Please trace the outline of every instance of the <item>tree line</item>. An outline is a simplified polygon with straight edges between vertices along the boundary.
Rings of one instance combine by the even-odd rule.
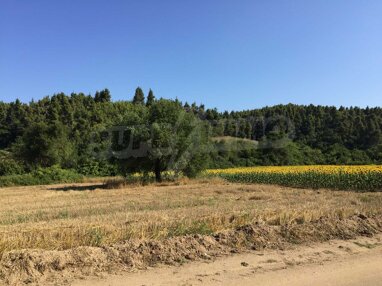
[[[137,171],[145,173],[153,171],[159,181],[164,170],[171,170],[193,176],[205,168],[218,168],[238,166],[269,165],[340,164],[377,164],[382,162],[382,110],[379,106],[374,108],[310,106],[289,104],[250,110],[231,112],[220,112],[216,109],[206,109],[204,105],[184,103],[177,100],[156,99],[151,89],[146,96],[139,86],[130,100],[120,101],[112,101],[110,91],[106,89],[96,92],[93,96],[75,92],[69,95],[61,93],[25,104],[19,100],[9,103],[0,102],[0,175],[18,174],[31,171],[39,167],[59,166],[65,169],[74,169],[85,175],[108,175],[125,174]],[[123,131],[111,132],[106,141],[104,134],[114,126],[123,126]],[[138,156],[132,151],[139,148],[143,153]],[[120,155],[130,147],[130,154]]]

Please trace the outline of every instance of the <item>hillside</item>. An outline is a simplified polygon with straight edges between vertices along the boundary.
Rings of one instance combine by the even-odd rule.
[[[61,93],[25,104],[18,100],[10,103],[0,102],[0,150],[8,156],[0,164],[0,175],[17,174],[40,167],[58,165],[64,168],[72,168],[85,175],[114,175],[121,173],[120,166],[110,158],[94,158],[94,149],[99,149],[102,144],[100,134],[114,126],[123,126],[135,132],[125,136],[133,140],[135,145],[149,140],[152,124],[155,120],[162,126],[157,130],[162,130],[165,123],[169,133],[176,137],[185,127],[175,130],[178,118],[171,115],[172,110],[184,111],[189,118],[195,118],[204,125],[198,129],[199,134],[212,138],[212,146],[203,147],[203,160],[206,164],[203,168],[263,165],[347,164],[377,164],[382,162],[382,111],[380,107],[373,108],[313,106],[306,106],[290,104],[236,112],[219,112],[215,109],[207,109],[202,105],[183,103],[177,100],[156,100],[152,91],[147,99],[139,87],[132,100],[112,102],[109,90],[105,89],[92,96],[81,93],[68,95]],[[159,116],[163,118],[157,120],[158,114],[153,114],[152,109],[159,105],[173,106]],[[145,125],[146,134],[138,134]],[[143,163],[132,160],[132,164],[137,166]],[[94,143],[95,133],[98,141]]]

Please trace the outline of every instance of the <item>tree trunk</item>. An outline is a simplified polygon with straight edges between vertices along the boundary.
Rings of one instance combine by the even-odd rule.
[[[155,178],[157,182],[162,182],[161,172],[160,165],[160,159],[156,159],[155,164]]]

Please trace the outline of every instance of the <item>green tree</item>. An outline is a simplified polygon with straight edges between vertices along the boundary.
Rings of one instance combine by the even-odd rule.
[[[9,107],[9,104],[5,104],[7,103],[0,102],[0,149],[3,148],[7,147],[7,146],[9,143],[9,128],[6,123],[7,116]]]
[[[155,99],[155,97],[153,91],[150,89],[147,97],[146,106],[150,106],[154,103]]]
[[[75,159],[75,148],[68,136],[68,129],[61,123],[57,121],[49,125],[43,122],[36,123],[27,128],[23,135],[13,147],[14,154],[21,159],[26,161],[31,166],[36,167],[40,166],[47,167],[54,165],[60,165],[63,167],[71,167],[72,163]]]
[[[6,147],[8,147],[18,139],[24,132],[25,128],[28,124],[28,113],[29,109],[27,105],[21,103],[20,99],[16,99],[15,103],[11,102],[7,111],[7,115],[5,119],[4,126],[8,131],[5,135],[3,140],[6,141]]]
[[[202,122],[192,113],[186,112],[180,103],[162,99],[154,103],[150,110],[149,118],[149,122],[152,132],[149,141],[150,150],[149,153],[149,159],[157,181],[161,181],[162,177],[161,173],[165,170],[173,170],[177,172],[183,171],[187,176],[194,176],[206,167],[208,162],[209,142],[208,138],[209,132],[207,125]]]
[[[111,100],[111,96],[110,92],[107,88],[105,89],[100,92],[97,91],[94,98],[95,102],[110,102]]]
[[[139,104],[143,105],[145,100],[145,97],[143,91],[140,87],[137,87],[135,93],[133,100],[134,105],[135,104]]]
[[[130,115],[123,120],[123,134],[123,142],[118,144],[113,144],[114,155],[118,160],[121,167],[124,173],[130,173],[136,171],[140,171],[146,173],[153,171],[158,182],[162,181],[162,173],[166,170],[170,170],[179,173],[183,172],[186,175],[191,177],[195,175],[208,165],[208,136],[209,128],[208,124],[204,123],[193,114],[186,112],[180,103],[169,100],[161,99],[153,102],[150,108],[140,105],[136,105],[131,111]],[[115,137],[113,142],[116,142],[116,140],[121,133]]]

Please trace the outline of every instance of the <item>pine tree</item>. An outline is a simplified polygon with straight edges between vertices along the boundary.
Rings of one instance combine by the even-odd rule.
[[[150,106],[154,103],[155,99],[155,97],[153,91],[150,89],[147,97],[146,106]]]
[[[109,102],[111,101],[111,97],[110,92],[107,88],[105,89],[100,92],[97,91],[95,95],[95,99],[94,97],[95,102]]]
[[[140,87],[137,87],[133,100],[133,104],[142,104],[143,106],[145,99],[145,97],[143,91]]]

